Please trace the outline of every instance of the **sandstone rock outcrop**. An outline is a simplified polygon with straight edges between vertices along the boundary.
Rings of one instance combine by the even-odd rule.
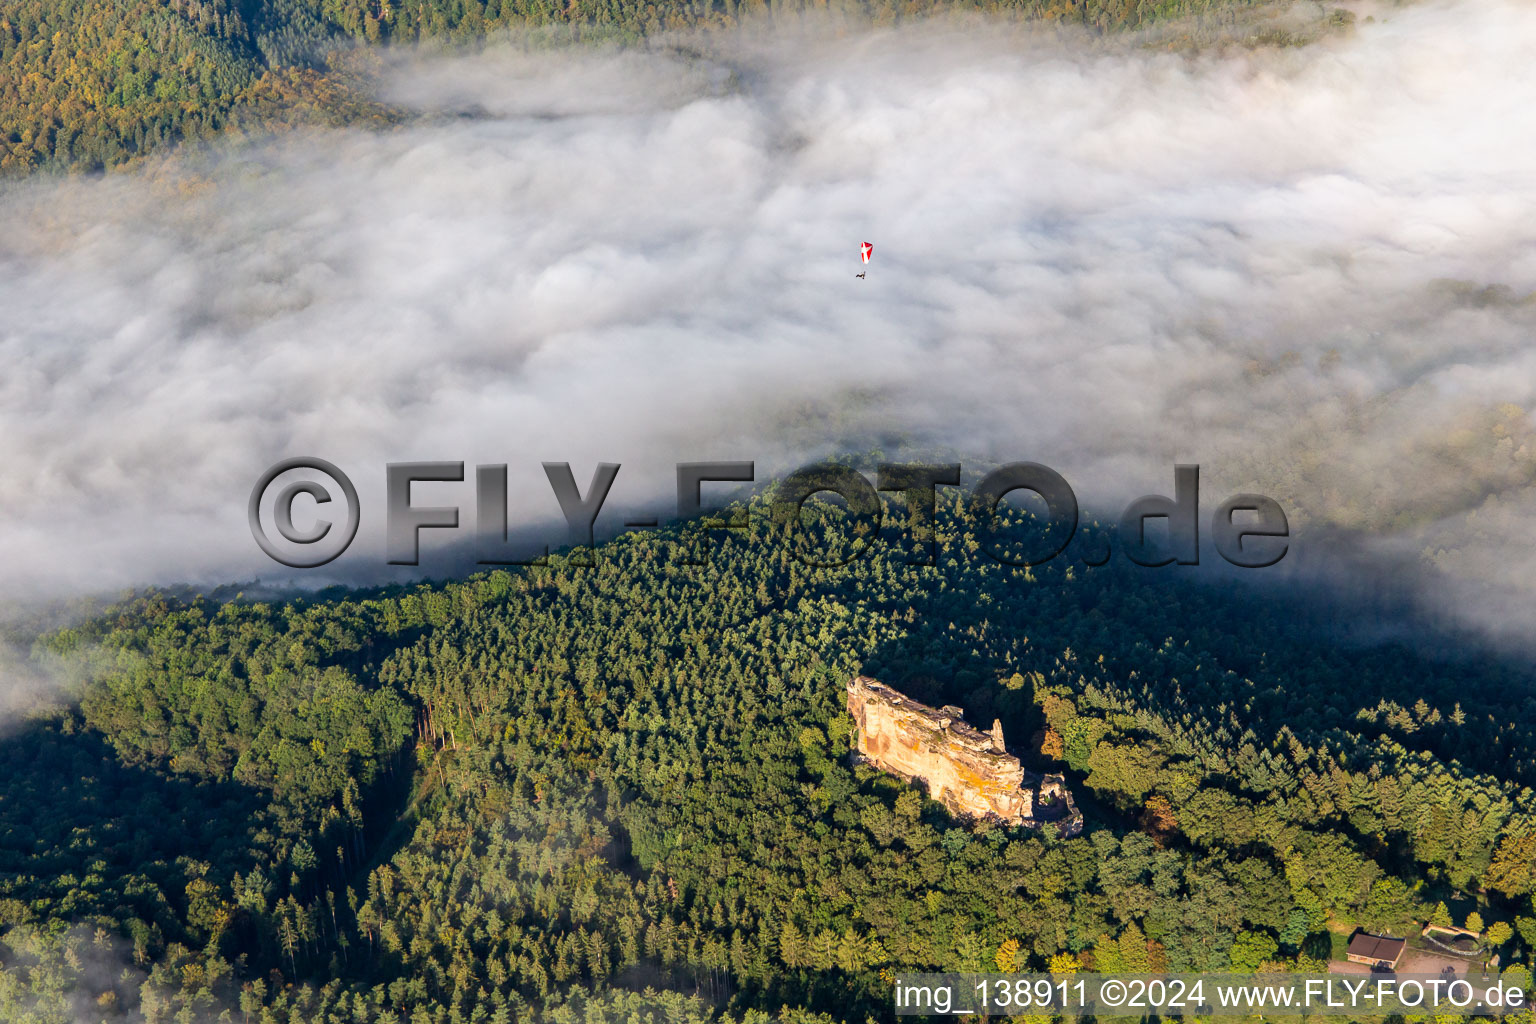
[[[847,683],[848,709],[856,725],[855,746],[859,754],[884,771],[925,783],[930,796],[960,816],[1034,827],[1052,822],[1066,835],[1081,829],[1081,820],[1061,775],[1039,777],[1023,768],[1018,758],[1007,752],[1000,721],[994,721],[991,731],[983,732],[963,721],[963,709],[951,705],[936,709],[909,698],[873,678],[858,675]]]

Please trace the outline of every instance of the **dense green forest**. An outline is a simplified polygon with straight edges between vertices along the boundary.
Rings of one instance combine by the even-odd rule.
[[[1098,569],[1066,556],[1031,570],[994,563],[963,507],[941,509],[936,565],[913,566],[906,546],[881,541],[843,568],[806,567],[766,496],[748,503],[749,530],[711,533],[706,565],[685,565],[679,528],[627,535],[579,558],[410,589],[326,593],[284,603],[149,592],[35,641],[33,661],[74,686],[71,704],[11,724],[0,746],[0,1020],[333,1024],[648,1020],[858,1022],[889,1019],[893,970],[1315,970],[1356,925],[1401,931],[1431,918],[1476,921],[1520,985],[1536,940],[1536,689],[1529,668],[1473,649],[1434,658],[1419,647],[1343,644],[1261,574],[1199,584],[1184,569],[1145,570],[1117,557]],[[1075,839],[954,820],[919,790],[850,759],[844,682],[861,670],[932,703],[962,703],[973,722],[999,717],[1026,761],[1065,770],[1089,818]],[[835,544],[857,544],[838,509],[811,503]],[[884,537],[906,529],[896,500]]]
[[[747,21],[780,19],[802,13],[830,14],[857,23],[885,24],[949,10],[975,10],[1110,31],[1189,17],[1229,20],[1255,0],[0,0],[0,174],[20,174],[34,169],[94,171],[126,164],[168,143],[205,138],[230,129],[263,129],[294,123],[387,123],[394,114],[367,101],[353,46],[434,39],[468,44],[510,30],[528,30],[548,42],[591,40],[636,41],[668,29],[727,28]]]

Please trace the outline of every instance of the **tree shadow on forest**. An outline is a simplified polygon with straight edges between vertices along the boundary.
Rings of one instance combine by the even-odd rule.
[[[0,916],[4,926],[28,920],[33,906],[48,905],[52,917],[98,922],[109,918],[139,941],[205,943],[207,934],[191,934],[185,925],[188,882],[199,876],[220,884],[257,868],[258,834],[268,821],[268,796],[238,783],[196,780],[124,763],[98,733],[73,727],[68,718],[32,721],[0,740]]]
[[[1093,568],[1073,559],[1069,553],[1032,571],[1035,580],[951,569],[945,588],[927,587],[910,607],[904,635],[865,653],[862,670],[927,705],[961,705],[967,721],[984,731],[999,718],[1010,747],[1038,762],[1038,732],[1044,725],[1031,679],[1059,677],[1067,650],[1080,666],[1104,656],[1103,670],[1124,681],[1133,667],[1145,679],[1163,650],[1194,654],[1199,671],[1179,682],[1186,693],[1205,692],[1212,702],[1252,703],[1249,725],[1262,737],[1286,725],[1299,733],[1337,728],[1390,736],[1470,769],[1536,786],[1536,668],[1523,652],[1498,648],[1419,611],[1403,586],[1290,575],[1271,578],[1210,565],[1146,568],[1115,555],[1108,564]],[[1503,731],[1497,742],[1419,725],[1400,730],[1359,718],[1385,701],[1409,709],[1421,698],[1446,717],[1458,706],[1472,724],[1490,720]],[[1524,762],[1511,763],[1512,744],[1527,751]],[[988,636],[978,637],[972,627],[985,620]]]
[[[292,871],[285,840],[310,836],[310,829],[294,824],[295,810],[276,803],[269,791],[237,782],[193,777],[152,766],[125,764],[105,738],[66,715],[34,719],[0,739],[0,929],[34,920],[36,907],[47,907],[46,920],[64,920],[116,929],[152,960],[171,942],[199,949],[218,933],[220,953],[232,962],[243,956],[249,970],[277,964],[266,914],[233,901],[236,874],[246,888],[264,891],[266,908],[289,891]],[[302,899],[317,885],[332,886],[385,855],[393,824],[410,791],[397,780],[412,777],[410,760],[385,774],[363,795],[366,823],[362,856],[343,865],[328,850],[316,851],[320,861],[295,894]],[[197,878],[213,885],[199,894]]]
[[[1313,747],[1327,734],[1354,733],[1366,749],[1379,740],[1426,752],[1467,775],[1487,774],[1517,785],[1536,785],[1536,674],[1524,652],[1498,647],[1418,612],[1406,588],[1292,575],[1271,578],[1203,567],[1146,568],[1119,559],[1095,569],[1069,562],[1033,569],[1034,581],[950,571],[946,587],[920,587],[900,636],[866,653],[862,671],[931,706],[960,705],[969,723],[984,731],[998,718],[1011,751],[1034,771],[1064,771],[1088,830],[1100,825],[1118,832],[1146,827],[1134,809],[1085,787],[1086,765],[1067,766],[1040,753],[1045,719],[1035,697],[1036,679],[1082,693],[1082,674],[1097,674],[1123,684],[1135,670],[1149,705],[1190,729],[1227,730],[1222,741],[1235,756],[1246,727],[1261,747],[1286,728]],[[1406,844],[1383,842],[1375,826],[1349,818],[1333,823],[1391,873],[1412,877],[1421,869]],[[1242,796],[1246,780],[1233,773],[1224,786]],[[1178,707],[1158,704],[1168,692],[1178,693]],[[978,639],[974,626],[987,622],[989,639]],[[1134,736],[1139,727],[1122,718],[1122,728]]]

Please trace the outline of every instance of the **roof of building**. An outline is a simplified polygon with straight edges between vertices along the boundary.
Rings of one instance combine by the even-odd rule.
[[[1347,955],[1375,961],[1394,962],[1402,955],[1406,945],[1405,939],[1372,935],[1361,931],[1351,938],[1347,950]]]

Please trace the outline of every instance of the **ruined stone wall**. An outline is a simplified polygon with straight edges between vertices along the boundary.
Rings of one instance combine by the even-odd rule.
[[[858,751],[878,767],[910,779],[919,779],[927,785],[930,796],[956,813],[975,818],[995,818],[1010,824],[1032,824],[1033,795],[1026,787],[1026,773],[1017,757],[1007,754],[998,722],[988,734],[963,722],[962,709],[950,706],[937,710],[910,699],[870,677],[859,676],[848,682],[848,709],[857,727],[856,742]]]

